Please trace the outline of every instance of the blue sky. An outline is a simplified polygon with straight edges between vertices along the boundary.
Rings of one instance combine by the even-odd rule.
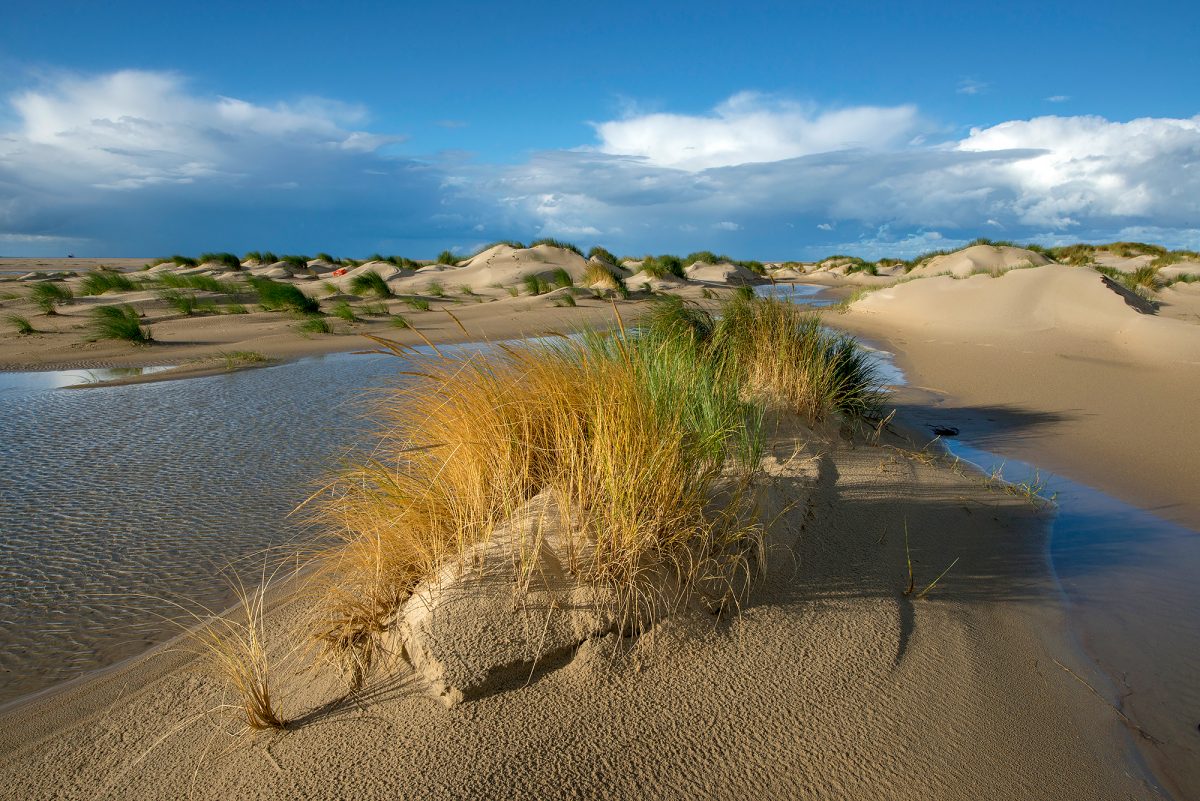
[[[556,236],[625,253],[718,249],[751,259],[809,258],[834,251],[902,255],[984,236],[1054,242],[1135,237],[1200,248],[1200,50],[1193,47],[1200,11],[1181,3],[834,4],[694,3],[341,4],[212,2],[203,4],[45,2],[8,8],[0,53],[0,254],[145,255],[213,249],[430,256],[445,247],[466,251],[493,239]]]

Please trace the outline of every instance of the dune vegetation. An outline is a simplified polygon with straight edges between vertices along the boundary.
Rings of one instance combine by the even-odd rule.
[[[74,296],[71,290],[64,283],[57,281],[46,281],[38,283],[31,291],[29,299],[46,315],[54,315],[56,307],[70,302]]]
[[[658,301],[642,327],[452,355],[418,352],[382,339],[379,344],[410,362],[411,382],[380,395],[374,411],[383,428],[374,457],[341,473],[314,506],[317,519],[336,541],[321,557],[324,594],[318,613],[317,635],[325,652],[359,680],[373,667],[389,619],[422,582],[484,543],[537,496],[548,492],[561,510],[572,577],[605,601],[623,630],[632,632],[700,593],[720,608],[737,607],[761,561],[762,524],[755,518],[753,483],[758,472],[765,414],[772,410],[794,411],[818,420],[831,414],[870,415],[878,408],[873,369],[851,340],[826,332],[794,306],[774,299],[740,299],[729,302],[717,317],[676,300]]]
[[[111,339],[122,340],[137,344],[146,344],[152,341],[150,329],[141,325],[141,317],[135,308],[127,304],[97,307],[91,311],[93,335],[99,339]]]

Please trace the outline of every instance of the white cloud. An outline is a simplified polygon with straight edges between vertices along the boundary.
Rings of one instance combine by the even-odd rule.
[[[816,226],[819,230],[826,231],[833,231],[834,225],[830,223],[821,223]]]
[[[881,149],[899,144],[916,135],[921,124],[915,108],[910,105],[891,107],[864,106],[825,110],[787,100],[774,100],[758,93],[742,92],[720,104],[708,115],[653,113],[594,124],[601,143],[596,147],[603,154],[637,157],[649,165],[694,171],[755,162],[769,162],[817,153],[856,148]]]
[[[1056,103],[1060,103],[1068,101],[1071,99],[1069,95],[1053,95],[1045,98],[1046,102]]]
[[[718,230],[727,231],[735,231],[743,229],[741,225],[735,222],[729,221],[721,221],[714,224],[713,227]]]
[[[965,78],[959,82],[956,92],[959,94],[970,95],[977,95],[985,92],[989,85],[986,83],[970,78]]]
[[[1043,117],[975,129],[958,141],[916,145],[908,134],[878,140],[878,148],[849,148],[846,137],[830,137],[828,149],[766,160],[767,154],[811,149],[780,146],[781,133],[795,128],[795,110],[785,104],[752,103],[747,114],[733,113],[748,102],[740,95],[707,117],[651,114],[598,125],[599,147],[541,153],[494,178],[512,208],[540,215],[530,198],[537,192],[553,194],[555,218],[608,231],[618,228],[677,231],[687,223],[715,228],[732,219],[755,230],[783,230],[789,222],[808,219],[810,225],[875,228],[962,231],[968,241],[988,228],[1001,229],[1011,238],[1056,231],[1079,238],[1136,224],[1154,224],[1164,231],[1192,227],[1200,212],[1200,136],[1200,119],[1151,118],[1117,123],[1097,117]],[[741,136],[743,120],[752,117],[765,134],[751,143]],[[809,110],[805,119],[824,120],[824,112]],[[694,141],[703,156],[681,149]],[[916,111],[902,117],[916,125]]]
[[[187,247],[230,248],[242,244],[281,242],[284,237],[314,241],[323,234],[314,219],[328,226],[348,217],[356,235],[373,243],[402,229],[420,230],[422,238],[430,234],[428,212],[448,190],[440,186],[439,169],[432,163],[418,163],[390,156],[387,147],[404,138],[358,129],[368,116],[360,106],[320,98],[265,104],[194,92],[181,76],[171,73],[129,70],[93,76],[59,75],[8,98],[11,122],[0,128],[0,235],[46,237],[47,248],[69,236],[103,247],[152,251]],[[362,233],[373,220],[377,230]]]

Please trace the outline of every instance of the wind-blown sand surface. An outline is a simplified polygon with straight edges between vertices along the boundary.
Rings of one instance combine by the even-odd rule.
[[[877,340],[893,351],[914,386],[904,394],[909,416],[929,424],[953,423],[973,444],[1076,479],[1194,530],[1200,530],[1200,505],[1194,487],[1200,472],[1200,430],[1192,422],[1200,392],[1200,329],[1194,322],[1147,313],[1152,307],[1089,269],[1055,266],[1010,272],[997,279],[981,276],[964,280],[933,278],[878,291],[853,304],[849,314],[826,317],[831,324]],[[1150,753],[1188,798],[1200,788],[1196,744],[1196,676],[1192,637],[1172,634],[1172,628],[1191,615],[1191,582],[1177,583],[1197,565],[1195,548],[1182,541],[1176,551],[1178,576],[1147,577],[1138,570],[1136,553],[1127,554],[1136,564],[1113,564],[1110,591],[1098,591],[1101,607],[1090,611],[1090,640],[1116,673],[1129,671],[1126,708],[1169,744]],[[1143,653],[1126,644],[1122,631],[1133,631],[1153,647]]]
[[[1100,684],[1083,658],[1068,649],[1063,614],[1043,557],[1044,516],[1027,502],[893,448],[790,428],[780,433],[767,452],[772,504],[793,504],[769,542],[770,570],[741,615],[721,622],[702,614],[670,618],[636,643],[613,652],[611,639],[586,643],[565,662],[494,694],[447,709],[407,670],[375,681],[359,698],[338,701],[345,689],[331,674],[306,672],[286,677],[282,704],[296,722],[290,732],[232,739],[222,713],[197,714],[220,704],[222,693],[201,659],[156,655],[7,714],[0,738],[0,794],[14,798],[339,798],[566,797],[1153,798],[1158,792],[1139,774],[1127,734],[1110,708],[1053,660]],[[956,557],[959,564],[921,601],[905,598],[904,523],[908,528],[919,590]],[[275,654],[296,647],[288,626],[303,612],[303,599],[282,603],[270,620]]]

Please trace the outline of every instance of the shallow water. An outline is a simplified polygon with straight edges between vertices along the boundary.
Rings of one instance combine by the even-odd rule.
[[[778,283],[774,284],[759,285],[754,287],[755,294],[760,297],[774,297],[784,300],[789,300],[798,305],[807,306],[815,308],[833,305],[837,300],[832,297],[827,297],[830,288],[821,285],[797,283]]]
[[[77,390],[59,389],[88,379],[87,370],[0,374],[0,701],[50,685],[140,651],[178,629],[159,620],[168,599],[220,608],[231,600],[230,582],[217,574],[237,559],[244,576],[261,572],[270,549],[285,545],[302,533],[300,522],[288,516],[348,449],[367,440],[362,402],[367,389],[393,382],[402,362],[392,356],[339,354],[254,370],[180,381]]]

